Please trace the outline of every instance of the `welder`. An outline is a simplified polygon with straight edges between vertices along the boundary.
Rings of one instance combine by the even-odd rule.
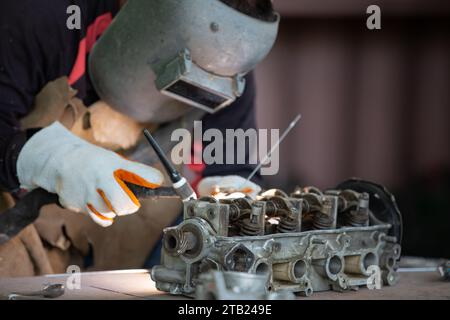
[[[149,188],[157,188],[163,184],[163,174],[157,169],[119,155],[116,151],[130,150],[137,145],[142,128],[156,128],[195,113],[203,122],[203,129],[255,128],[255,85],[252,70],[268,54],[276,39],[279,17],[274,11],[271,0],[88,0],[58,0],[41,2],[25,0],[0,3],[0,187],[17,199],[25,192],[41,188],[58,195],[61,206],[71,211],[87,214],[98,225],[109,228],[119,216],[136,213],[142,205],[127,187],[126,182]],[[229,187],[239,188],[253,196],[261,189],[257,183],[244,180],[254,167],[245,165],[203,165],[193,169],[199,176],[196,184],[201,195],[208,195],[224,183]],[[81,9],[81,29],[68,28],[68,7],[75,5]],[[52,243],[50,236],[43,236],[46,246],[51,244],[62,250],[70,246],[61,243],[61,236],[73,240],[66,229],[74,222],[65,221],[62,234]],[[114,242],[128,242],[126,235]]]

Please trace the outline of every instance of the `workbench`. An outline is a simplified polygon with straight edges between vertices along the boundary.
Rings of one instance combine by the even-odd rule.
[[[135,299],[144,300],[167,299],[189,299],[184,297],[167,295],[158,291],[150,277],[149,270],[125,270],[121,271],[95,272],[81,273],[81,283],[80,289],[70,290],[66,288],[64,295],[56,299],[71,300],[122,300]],[[402,272],[398,285],[391,287],[384,287],[380,290],[370,290],[363,288],[357,291],[351,291],[343,293],[335,292],[316,292],[310,298],[298,297],[298,299],[317,300],[372,300],[387,299],[391,300],[428,299],[443,299],[450,300],[450,282],[443,281],[438,272]],[[12,292],[41,290],[44,284],[60,283],[65,284],[69,275],[65,274],[26,278],[0,278],[0,295],[4,299]]]

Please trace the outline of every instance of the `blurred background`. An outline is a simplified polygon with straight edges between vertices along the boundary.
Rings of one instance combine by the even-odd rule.
[[[298,112],[303,115],[301,122],[280,147],[280,171],[278,175],[266,178],[267,185],[291,190],[297,185],[303,186],[312,185],[322,188],[333,187],[350,177],[359,177],[385,185],[396,197],[403,215],[405,228],[403,242],[404,254],[421,256],[450,258],[450,12],[450,1],[434,1],[392,0],[380,1],[350,0],[273,0],[282,17],[279,39],[270,55],[257,69],[257,115],[259,128],[279,128],[283,130]],[[366,9],[372,3],[381,7],[382,30],[368,30],[366,26]]]

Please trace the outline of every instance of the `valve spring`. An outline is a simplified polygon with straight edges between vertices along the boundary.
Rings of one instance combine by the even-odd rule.
[[[240,215],[240,212],[239,208],[235,205],[230,205],[230,209],[229,216],[230,221],[234,222],[238,220]]]
[[[313,217],[312,222],[312,229],[317,230],[322,230],[329,229],[332,227],[333,223],[333,219],[328,215],[320,212],[316,212]]]
[[[297,230],[297,221],[294,219],[287,217],[283,217],[285,218],[281,218],[277,227],[277,232],[280,233],[289,233],[296,232]]]
[[[340,215],[339,224],[342,226],[360,227],[367,226],[369,221],[369,217],[368,212],[364,213],[356,211],[347,211],[349,212],[344,212]]]
[[[260,234],[261,232],[262,231],[260,226],[251,222],[249,219],[244,219],[240,221],[239,226],[240,226],[239,235],[244,236],[256,236]]]

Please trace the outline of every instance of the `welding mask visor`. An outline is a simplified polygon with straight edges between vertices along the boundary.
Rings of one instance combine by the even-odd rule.
[[[104,34],[95,45],[91,54],[89,65],[92,82],[100,97],[116,109],[140,121],[169,121],[188,110],[187,106],[200,108],[210,113],[216,112],[236,100],[245,90],[245,75],[254,68],[269,52],[273,46],[278,32],[279,15],[275,13],[270,21],[261,20],[242,13],[218,0],[130,0],[122,9]]]

